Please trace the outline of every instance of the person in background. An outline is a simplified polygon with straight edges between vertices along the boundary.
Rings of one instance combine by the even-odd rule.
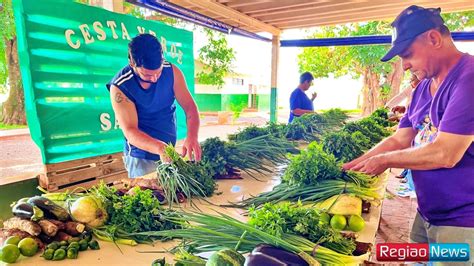
[[[130,178],[140,177],[152,172],[156,171],[156,162],[161,159],[168,160],[164,153],[165,147],[169,144],[175,145],[177,140],[176,111],[175,99],[186,112],[187,136],[183,144],[183,156],[188,155],[189,159],[199,161],[201,157],[201,149],[198,142],[199,116],[197,107],[188,89],[182,72],[174,65],[166,61],[163,56],[162,46],[156,37],[150,34],[140,34],[132,39],[129,45],[128,54],[129,64],[122,68],[107,85],[110,94],[113,110],[125,137],[124,152],[124,162]]]
[[[305,92],[313,85],[314,78],[312,74],[308,72],[304,72],[300,77],[300,83],[296,89],[292,93],[290,97],[290,110],[289,123],[291,123],[295,117],[299,117],[306,113],[310,113],[314,112],[313,102],[317,96],[317,93],[315,92],[312,94],[311,99],[307,96]]]
[[[459,51],[454,44],[450,31],[445,25],[440,13],[441,8],[428,8],[412,5],[401,12],[392,24],[395,29],[392,41],[392,47],[381,61],[387,61],[398,55],[402,59],[403,70],[409,70],[421,81],[414,93],[407,113],[401,120],[397,131],[360,157],[343,165],[343,169],[357,171],[372,175],[379,175],[389,168],[411,168],[418,204],[418,212],[413,223],[409,240],[419,243],[466,243],[470,245],[470,254],[474,254],[474,105],[474,56]],[[470,255],[470,264],[474,263],[474,256]]]
[[[413,92],[419,83],[421,81],[415,76],[417,75],[411,75],[410,80],[410,85],[405,88],[398,94],[388,101],[385,106],[393,113],[397,113],[401,114],[405,113],[405,112],[411,101],[411,99]],[[401,105],[401,103],[405,100],[406,100],[406,102],[405,106]]]

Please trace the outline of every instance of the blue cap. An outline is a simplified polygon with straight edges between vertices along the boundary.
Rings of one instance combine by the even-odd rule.
[[[431,29],[436,28],[444,24],[444,21],[441,16],[441,8],[424,8],[416,5],[412,5],[401,12],[391,25],[393,27],[392,42],[392,46],[388,53],[380,60],[385,62],[402,53],[410,46],[417,36]]]

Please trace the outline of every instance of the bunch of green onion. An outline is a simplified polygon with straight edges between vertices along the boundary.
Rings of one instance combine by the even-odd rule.
[[[269,244],[299,255],[311,265],[315,265],[315,260],[322,264],[329,265],[356,264],[362,263],[363,256],[352,256],[344,255],[332,250],[319,245],[299,236],[290,234],[284,234],[279,238],[233,218],[224,214],[220,214],[216,216],[202,213],[182,213],[182,219],[190,223],[183,222],[183,229],[179,229],[163,231],[136,233],[138,235],[149,235],[173,238],[182,238],[186,246],[192,246],[196,252],[216,251],[225,248],[231,248],[243,253],[249,252],[259,244],[264,243]]]
[[[228,204],[222,206],[227,207],[247,208],[251,206],[255,206],[257,207],[267,202],[274,203],[282,201],[290,201],[294,202],[298,201],[307,202],[311,201],[316,202],[325,200],[333,196],[338,195],[343,193],[352,194],[362,199],[369,200],[379,199],[380,197],[379,193],[377,192],[378,188],[364,188],[352,182],[348,182],[341,180],[326,180],[314,185],[306,185],[302,186],[298,185],[290,185],[286,183],[279,184],[271,191],[262,193],[257,196],[249,198],[237,203]]]
[[[192,174],[183,175],[182,173],[189,173],[186,168],[190,166],[184,160],[176,151],[172,145],[168,145],[165,149],[165,153],[171,159],[171,163],[159,161],[157,168],[157,178],[160,185],[163,190],[164,195],[170,207],[174,203],[180,204],[177,194],[179,192],[183,193],[186,198],[191,202],[191,198],[193,195],[205,197],[207,195],[203,190],[202,186],[195,178]]]

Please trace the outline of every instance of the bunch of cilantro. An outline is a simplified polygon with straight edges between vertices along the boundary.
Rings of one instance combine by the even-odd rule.
[[[107,225],[118,228],[122,231],[129,233],[137,233],[142,232],[167,230],[181,228],[180,224],[169,220],[169,217],[179,218],[179,216],[172,210],[162,208],[158,200],[153,195],[153,191],[148,189],[143,190],[138,187],[131,188],[132,192],[119,197],[116,188],[101,184],[92,192],[100,197],[106,202],[109,218]],[[136,236],[137,240],[144,240],[150,238],[147,236]]]
[[[350,238],[345,238],[341,233],[336,231],[320,218],[320,214],[318,210],[303,206],[301,202],[295,203],[286,202],[277,204],[267,203],[260,208],[249,208],[249,224],[276,237],[280,237],[285,233],[290,233],[299,235],[313,242],[333,250],[342,254],[352,255],[356,247],[354,239]]]

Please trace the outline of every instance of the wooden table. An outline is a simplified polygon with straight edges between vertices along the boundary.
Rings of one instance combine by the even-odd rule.
[[[158,242],[154,246],[146,245],[140,245],[133,247],[121,245],[120,247],[121,251],[112,243],[100,241],[101,249],[96,251],[92,250],[88,250],[80,253],[78,259],[74,260],[66,259],[62,261],[45,261],[38,253],[35,257],[29,258],[21,257],[15,265],[56,265],[60,266],[67,265],[75,266],[80,265],[122,265],[126,266],[145,265],[149,266],[156,259],[165,257],[167,262],[173,262],[173,258],[171,254],[167,253],[139,253],[142,252],[162,252],[173,247],[178,242],[172,241],[162,243]],[[216,205],[230,202],[236,202],[242,199],[242,197],[248,197],[266,191],[268,191],[281,182],[277,176],[259,176],[260,182],[244,174],[244,179],[238,180],[218,180],[218,192],[222,192],[222,194],[213,196],[208,200]],[[380,219],[381,211],[381,204],[374,203],[371,207],[370,213],[362,215],[367,224],[362,232],[358,233],[358,241],[370,243],[374,243]],[[202,212],[211,213],[218,211],[230,215],[242,221],[246,221],[246,217],[241,215],[245,210],[232,208],[224,208],[209,204],[201,200],[193,200]],[[382,198],[385,190],[387,176],[385,174],[379,183],[380,191]],[[189,210],[193,210],[188,206],[185,207]]]

